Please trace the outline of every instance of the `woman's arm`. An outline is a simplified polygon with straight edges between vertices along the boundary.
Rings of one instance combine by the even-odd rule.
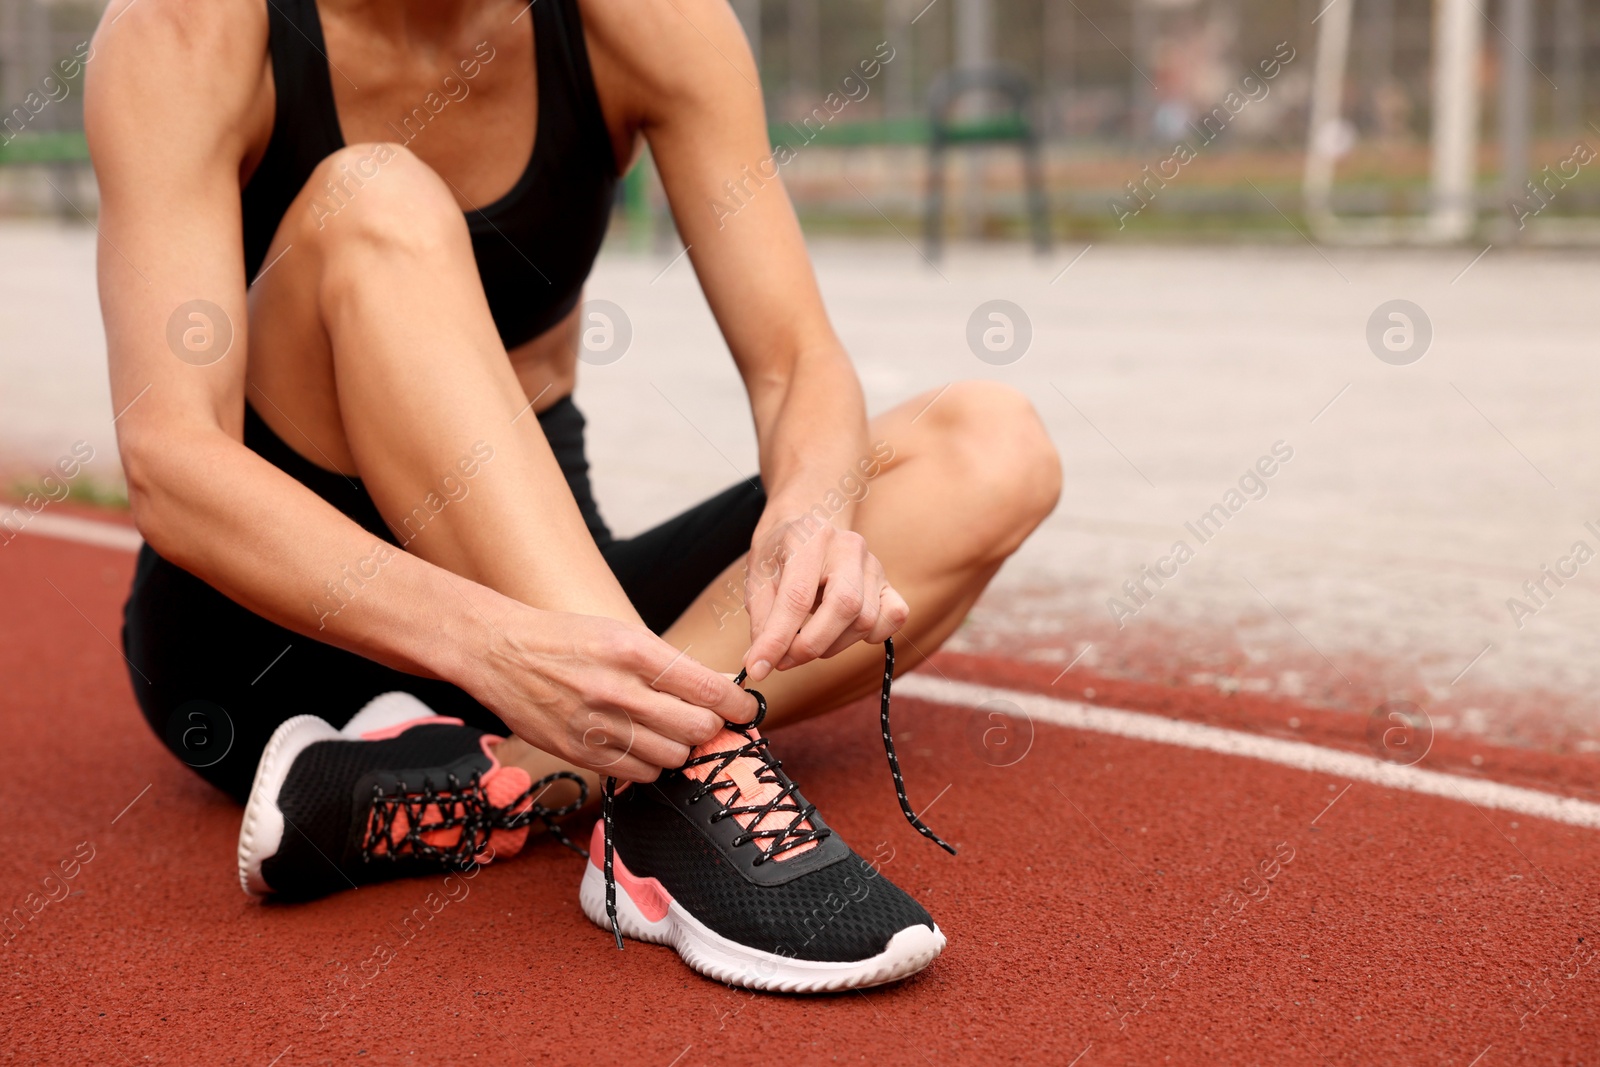
[[[99,276],[119,441],[135,522],[152,548],[251,610],[292,630],[411,672],[453,680],[498,713],[531,743],[575,762],[599,757],[582,743],[588,708],[613,707],[648,721],[659,720],[662,697],[648,686],[678,653],[639,627],[610,620],[541,612],[396,549],[382,580],[330,619],[310,608],[323,584],[375,550],[374,537],[242,444],[247,332],[240,201],[240,166],[264,117],[256,112],[267,68],[266,6],[257,0],[189,4],[179,0],[130,0],[112,4],[97,35],[86,87],[86,128],[102,196]],[[234,335],[226,356],[205,365],[178,357],[168,342],[169,321],[179,308],[198,299],[217,305]],[[747,702],[725,680],[686,658],[660,685],[674,695],[742,716]],[[705,711],[683,703],[678,721],[660,731],[693,744],[716,730]],[[630,755],[608,773],[648,781],[656,770]]]
[[[882,465],[868,441],[864,398],[852,364],[829,323],[793,208],[779,177],[767,130],[757,71],[741,28],[726,0],[618,0],[584,7],[596,62],[627,95],[622,104],[647,137],[698,277],[747,386],[760,448],[761,473],[770,499],[753,542],[747,586],[753,642],[744,664],[756,682],[769,672],[835,653],[859,640],[881,641],[904,623],[908,610],[859,536],[850,531],[863,474]]]
[[[317,575],[337,575],[344,564],[371,554],[374,538],[241,443],[247,343],[239,176],[266,58],[266,7],[241,0],[185,6],[162,0],[112,4],[96,40],[86,79],[85,125],[101,193],[98,271],[119,443],[135,522],[151,547],[252,610],[297,632],[306,632]],[[387,595],[327,627],[321,638],[407,670],[441,676],[452,666],[440,656],[453,642],[432,640],[398,618],[402,597]],[[233,335],[227,354],[213,363],[181,358],[168,345],[168,319],[195,299],[220,307],[223,319],[210,324],[214,336]],[[419,595],[429,581],[421,561],[400,561],[384,585]]]

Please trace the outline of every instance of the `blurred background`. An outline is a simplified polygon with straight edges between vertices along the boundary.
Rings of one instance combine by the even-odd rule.
[[[888,233],[892,224],[912,233],[923,227],[935,104],[950,90],[956,72],[1012,75],[1020,95],[973,93],[946,110],[948,141],[963,147],[951,158],[946,222],[963,238],[1024,236],[1028,222],[1023,146],[1036,139],[1051,231],[1058,237],[1282,236],[1306,215],[1307,146],[1314,144],[1336,164],[1331,205],[1337,213],[1405,218],[1435,206],[1436,137],[1466,137],[1449,166],[1471,168],[1476,205],[1487,216],[1505,215],[1504,201],[1546,166],[1568,158],[1574,139],[1596,136],[1589,122],[1600,85],[1593,67],[1600,12],[1594,0],[776,0],[731,0],[757,56],[775,145],[812,135],[782,172],[810,233]],[[81,75],[63,79],[56,67],[88,38],[104,5],[97,0],[7,0],[0,8],[0,98],[8,109],[0,150],[0,212],[73,218],[94,203],[81,137]],[[1581,239],[1564,221],[1600,208],[1600,180],[1584,172],[1539,219],[1538,240]],[[1128,183],[1166,159],[1181,140],[1198,153],[1129,228],[1109,203],[1137,206]],[[647,165],[637,171],[620,208],[618,236],[636,240],[664,217],[664,204]],[[859,63],[893,54],[870,81],[861,77]],[[1204,121],[1220,106],[1229,113],[1225,131]],[[1275,60],[1276,77],[1262,78],[1261,62]],[[1242,109],[1225,105],[1229,92],[1248,102]],[[830,112],[829,93],[848,103]],[[1252,74],[1261,90],[1240,86]]]
[[[1225,693],[1248,692],[1367,714],[1396,698],[1425,706],[1437,727],[1500,743],[1600,751],[1600,563],[1535,595],[1526,589],[1581,542],[1600,550],[1600,475],[1595,300],[1600,244],[1600,0],[731,0],[757,55],[775,161],[800,213],[835,324],[857,362],[874,411],[961,377],[1004,379],[1031,397],[1063,454],[1067,484],[1061,507],[1005,570],[952,645],[969,654],[1059,666],[1059,692],[1093,699],[1098,676]],[[0,0],[0,469],[9,497],[21,500],[78,440],[95,449],[69,494],[112,515],[124,507],[94,282],[96,195],[81,132],[81,52],[101,5],[63,0]],[[619,349],[585,353],[577,401],[589,413],[597,494],[621,533],[642,529],[752,470],[757,456],[742,393],[647,156],[625,181],[585,311]],[[1133,598],[1126,588],[1280,441],[1296,458],[1152,598]],[[728,199],[704,209],[735,216],[749,176],[729,174]],[[684,63],[724,63],[710,47]]]

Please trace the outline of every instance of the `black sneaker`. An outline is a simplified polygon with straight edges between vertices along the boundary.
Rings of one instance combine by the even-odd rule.
[[[749,988],[788,992],[823,992],[872,986],[907,977],[926,967],[942,950],[947,939],[926,911],[831,831],[785,773],[756,728],[765,713],[765,699],[753,691],[760,710],[752,725],[726,727],[715,739],[694,749],[686,765],[651,782],[615,792],[614,779],[606,782],[603,821],[596,825],[580,890],[580,904],[591,921],[612,932],[620,949],[623,936],[672,946],[692,969],[717,980]],[[954,853],[916,818],[906,801],[888,727],[888,693],[894,655],[888,642],[882,711],[886,748],[905,815],[922,834]]]
[[[533,820],[541,820],[559,841],[572,845],[553,820],[580,808],[588,791],[580,777],[563,771],[532,783],[526,770],[501,765],[492,750],[502,739],[467,726],[458,719],[437,716],[410,694],[388,693],[374,700],[341,731],[314,715],[299,715],[276,729],[261,758],[243,819],[238,849],[240,881],[246,893],[308,899],[358,885],[404,876],[457,870],[513,855],[522,848]],[[579,800],[563,807],[549,808],[536,802],[550,786],[563,777],[579,783]]]

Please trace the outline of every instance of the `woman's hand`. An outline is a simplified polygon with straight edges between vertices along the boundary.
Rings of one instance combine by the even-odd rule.
[[[725,722],[749,722],[756,713],[755,701],[727,678],[682,653],[642,626],[599,617],[540,611],[520,606],[499,622],[487,655],[479,656],[463,688],[502,718],[521,739],[564,760],[625,781],[648,782],[686,762],[692,747],[714,738]]]
[[[769,534],[758,531],[749,557],[747,603],[751,622],[752,644],[744,661],[751,682],[760,682],[775,668],[783,671],[820,658],[830,658],[857,642],[881,643],[899,630],[909,618],[909,606],[888,582],[881,562],[869,552],[860,534],[813,521],[780,523]]]

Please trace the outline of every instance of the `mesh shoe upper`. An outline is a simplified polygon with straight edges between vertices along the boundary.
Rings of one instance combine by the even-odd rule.
[[[421,819],[408,819],[405,810],[395,812],[391,806],[378,821],[382,840],[373,840],[375,793],[385,797],[415,796],[426,790],[447,791],[454,787],[470,793],[474,783],[488,777],[488,792],[514,797],[528,787],[528,775],[517,768],[500,768],[485,750],[482,732],[462,725],[419,725],[386,740],[325,741],[312,744],[297,756],[280,790],[277,804],[284,817],[284,834],[277,852],[262,862],[262,875],[277,894],[296,898],[316,897],[357,884],[443,870],[449,861],[437,855],[414,855],[402,843],[409,822],[444,827],[427,835],[447,847],[469,829],[458,817],[461,808],[447,795]],[[527,830],[514,831],[516,841],[495,841],[501,853],[516,851]],[[465,854],[453,859],[460,866],[469,865],[473,857]],[[464,805],[483,807],[481,800],[467,798]]]
[[[649,786],[635,786],[615,795],[612,835],[617,854],[633,875],[657,879],[678,904],[719,935],[758,950],[805,960],[844,962],[867,959],[882,953],[892,935],[915,924],[935,928],[929,913],[841,841],[813,811],[804,821],[806,828],[818,830],[822,841],[754,866],[771,840],[743,840],[733,816],[711,823],[723,805],[709,797],[693,802],[701,784],[674,770]],[[802,810],[810,809],[796,789],[792,794]]]

